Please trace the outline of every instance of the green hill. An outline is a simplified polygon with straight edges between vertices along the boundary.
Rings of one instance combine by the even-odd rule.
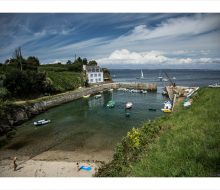
[[[97,176],[164,176],[215,176],[220,173],[220,105],[220,89],[210,89],[207,88],[199,90],[196,96],[194,96],[192,106],[188,109],[183,108],[182,103],[177,106],[174,113],[170,114],[154,121],[144,123],[140,128],[134,129],[119,143],[116,149],[113,161],[100,168],[96,175]]]

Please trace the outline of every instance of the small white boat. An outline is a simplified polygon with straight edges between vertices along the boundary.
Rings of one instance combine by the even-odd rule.
[[[114,91],[112,90],[114,89],[109,89],[110,92]]]
[[[44,120],[40,120],[35,122],[34,123],[35,126],[44,125],[50,123],[51,121],[46,119],[42,119]]]
[[[141,90],[138,92],[145,94],[148,92],[145,90]]]
[[[89,98],[90,96],[90,94],[86,95],[84,95],[83,98]]]
[[[191,102],[188,101],[183,104],[184,107],[188,107],[191,106]]]
[[[125,106],[126,109],[128,109],[132,108],[133,104],[132,102],[127,102]]]
[[[101,98],[101,94],[98,94],[96,95],[95,96],[96,99]]]
[[[163,90],[162,93],[162,95],[167,95],[168,94],[167,91]]]
[[[177,80],[176,79],[175,75],[174,77],[172,77],[173,80]]]
[[[165,78],[162,79],[163,82],[167,82],[169,80]]]
[[[219,88],[220,86],[220,84],[216,84],[218,83],[212,85],[208,85],[208,87],[215,88]]]

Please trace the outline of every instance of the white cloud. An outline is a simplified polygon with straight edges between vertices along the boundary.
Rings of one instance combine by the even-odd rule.
[[[187,16],[176,18],[167,19],[156,26],[157,27],[150,28],[146,25],[140,25],[135,27],[129,34],[123,35],[119,38],[117,39],[122,40],[131,41],[142,40],[172,36],[174,37],[182,35],[193,35],[200,34],[215,30],[220,29],[220,26],[219,15],[202,15],[198,14],[200,15],[191,16]]]
[[[167,56],[166,57],[164,52],[156,51],[135,52],[132,52],[126,49],[122,49],[120,50],[116,50],[109,55],[108,57],[97,60],[100,65],[113,64],[111,65],[124,64],[131,64],[135,65],[140,64],[156,64],[154,65],[161,64],[199,64],[216,63],[220,63],[220,58],[214,58],[216,59],[208,58],[189,58],[191,57],[185,58],[172,58]]]

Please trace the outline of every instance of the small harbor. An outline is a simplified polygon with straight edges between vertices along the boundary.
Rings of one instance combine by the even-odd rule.
[[[121,138],[126,135],[129,130],[140,125],[144,122],[159,117],[164,114],[160,110],[163,103],[167,98],[156,92],[141,93],[127,92],[115,89],[112,91],[107,90],[100,93],[101,97],[97,98],[93,95],[87,98],[80,98],[74,101],[52,108],[28,121],[18,127],[15,137],[7,141],[1,140],[1,158],[13,155],[26,160],[32,159],[37,160],[57,161],[62,160],[75,162],[85,161],[90,162],[95,160],[97,162],[102,161],[106,162],[112,159],[114,148]],[[51,121],[51,122],[45,125],[35,126],[34,122],[45,118]],[[106,107],[108,101],[112,99],[112,93],[115,103],[115,107],[112,109]],[[132,109],[125,110],[125,105],[130,100],[133,104]],[[152,108],[156,109],[156,111],[148,111]],[[126,116],[129,112],[129,117]]]

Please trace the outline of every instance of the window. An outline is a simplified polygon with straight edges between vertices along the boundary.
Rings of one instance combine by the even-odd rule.
[[[97,74],[94,74],[94,77],[97,77]]]
[[[90,77],[93,77],[93,74],[90,74]]]
[[[101,77],[101,73],[99,73],[98,76]]]
[[[90,79],[90,82],[93,82],[93,79]]]
[[[99,81],[101,81],[101,78],[99,78]]]

